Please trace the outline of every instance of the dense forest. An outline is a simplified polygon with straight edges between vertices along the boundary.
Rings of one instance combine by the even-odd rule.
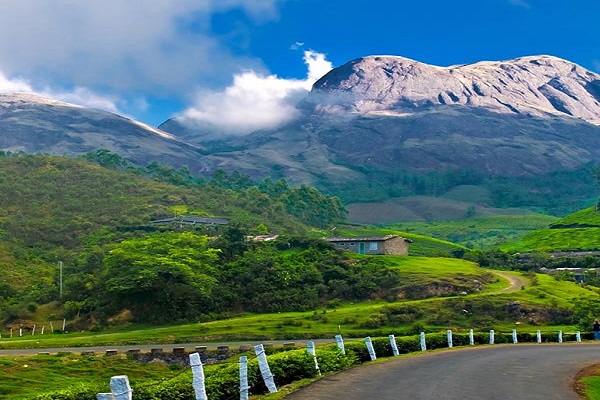
[[[338,183],[325,182],[317,186],[325,193],[334,194],[340,197],[344,203],[383,201],[394,198],[419,195],[438,197],[443,195],[453,188],[463,185],[471,185],[483,187],[490,192],[489,206],[504,208],[514,207],[530,209],[545,214],[562,216],[595,203],[598,196],[597,169],[592,163],[573,170],[562,170],[539,175],[515,177],[503,176],[490,176],[476,170],[450,170],[425,172],[400,170],[390,172],[349,165],[345,166],[356,170],[367,177],[363,180]]]

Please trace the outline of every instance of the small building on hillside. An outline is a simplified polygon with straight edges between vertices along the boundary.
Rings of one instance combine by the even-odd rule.
[[[337,237],[327,238],[325,239],[337,247],[347,251],[361,254],[384,255],[408,255],[408,246],[409,240],[397,235],[388,235],[384,236],[362,237]]]
[[[178,217],[168,218],[164,219],[156,220],[151,221],[152,225],[168,225],[172,224],[183,225],[207,225],[211,226],[220,225],[229,225],[229,220],[221,218],[202,217],[196,216],[180,216]]]

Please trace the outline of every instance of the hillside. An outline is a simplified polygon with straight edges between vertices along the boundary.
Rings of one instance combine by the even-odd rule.
[[[485,206],[496,208],[518,207],[562,215],[588,205],[597,192],[590,170],[600,157],[600,76],[566,60],[548,56],[534,56],[502,61],[439,67],[396,56],[368,56],[351,61],[331,71],[315,83],[311,92],[300,104],[301,117],[280,128],[254,132],[247,136],[218,141],[207,127],[187,125],[184,119],[173,118],[160,128],[206,148],[208,154],[228,159],[227,166],[251,174],[284,177],[293,182],[309,182],[327,192],[338,195],[347,203],[374,203],[417,195],[437,198],[457,187],[467,185],[489,193]],[[370,207],[381,222],[389,222],[388,203]],[[443,204],[437,214],[444,215]],[[397,216],[411,215],[410,210]]]
[[[155,229],[151,224],[152,220],[183,214],[227,218],[234,224],[242,226],[250,233],[305,233],[310,229],[307,225],[285,211],[294,212],[293,202],[305,195],[318,202],[320,196],[307,189],[292,189],[279,185],[280,195],[287,195],[285,203],[260,191],[241,188],[236,191],[216,185],[183,184],[184,178],[191,179],[184,172],[155,166],[147,170],[118,171],[101,167],[84,160],[52,156],[6,155],[0,157],[0,266],[3,271],[4,281],[19,287],[34,282],[54,282],[56,263],[61,260],[68,265],[77,260],[83,250],[100,246]],[[215,229],[209,225],[196,228],[200,233],[213,234]],[[175,185],[148,179],[153,174],[158,179],[179,182]],[[323,206],[321,214],[314,212],[325,222],[327,206]],[[228,177],[221,176],[221,184],[226,185]],[[310,212],[310,202],[305,202],[303,207]]]
[[[80,106],[34,95],[19,93],[0,93],[0,150],[11,152],[21,152],[31,154],[39,153],[69,156],[78,156],[100,149],[107,149],[136,164],[142,166],[155,162],[176,167],[187,166],[190,170],[201,171],[207,167],[199,155],[203,148],[183,141],[173,135],[142,123],[110,112]]]
[[[525,215],[495,215],[448,221],[414,222],[404,222],[390,225],[389,227],[403,231],[414,233],[445,240],[470,248],[481,249],[488,249],[497,247],[504,244],[513,242],[533,231],[547,227],[557,221],[556,217],[537,214],[527,214]]]
[[[519,241],[506,244],[500,247],[504,250],[512,252],[528,252],[532,251],[545,252],[574,251],[595,251],[600,250],[600,213],[594,208],[588,208],[571,214],[552,223],[546,228],[536,230],[526,235]]]
[[[396,56],[369,56],[353,60],[331,71],[316,82],[310,93],[298,106],[296,119],[278,128],[255,131],[245,136],[223,136],[206,124],[186,122],[185,118],[172,118],[157,129],[118,115],[31,95],[10,93],[0,95],[0,149],[11,152],[40,153],[76,156],[105,148],[141,168],[155,162],[175,168],[187,168],[194,175],[210,176],[218,170],[238,171],[258,180],[268,177],[277,180],[284,177],[293,186],[310,185],[357,208],[366,202],[372,216],[368,222],[396,222],[407,219],[420,220],[457,218],[455,213],[475,207],[486,213],[497,213],[496,209],[519,208],[555,215],[564,215],[592,204],[598,193],[591,171],[600,158],[600,76],[566,60],[548,56],[533,56],[509,60],[439,67]],[[388,212],[391,205],[406,197],[429,198],[430,212],[423,214],[413,206]],[[451,199],[464,204],[448,204]]]

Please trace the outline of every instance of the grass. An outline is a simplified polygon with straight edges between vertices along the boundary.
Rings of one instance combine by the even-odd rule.
[[[503,278],[478,294],[418,300],[404,300],[391,302],[375,301],[343,304],[335,309],[323,309],[307,311],[270,314],[245,314],[226,319],[209,322],[157,327],[139,326],[129,326],[103,333],[77,332],[67,334],[41,335],[0,339],[0,348],[75,347],[79,346],[178,343],[205,343],[223,341],[252,340],[287,340],[317,338],[330,338],[340,332],[348,336],[357,337],[373,334],[405,333],[413,329],[417,324],[429,332],[447,329],[449,325],[458,330],[472,328],[474,324],[482,324],[486,312],[506,313],[503,309],[506,305],[516,302],[528,307],[570,307],[579,299],[600,299],[596,292],[570,282],[558,281],[548,275],[536,274],[537,285],[513,292],[500,292],[508,284]],[[424,280],[450,273],[453,269],[464,274],[479,271],[475,265],[457,260],[441,259],[434,265],[420,264],[418,259],[403,262],[399,256],[395,261],[406,274],[422,267]],[[514,318],[492,323],[497,330],[511,330],[515,325]],[[518,329],[533,331],[541,327],[524,319]],[[375,319],[390,312],[394,315],[392,319],[381,319],[379,325],[369,325]],[[488,312],[480,311],[464,316],[460,310],[471,307],[475,310],[490,308]],[[568,331],[576,331],[576,326],[563,325],[553,328]],[[396,318],[398,313],[402,314],[403,321]],[[408,318],[418,311],[414,319]]]
[[[545,252],[568,251],[581,251],[596,250],[600,249],[600,213],[596,212],[594,208],[588,208],[569,215],[550,224],[550,228],[538,229],[526,234],[518,240],[504,244],[500,248],[505,251],[512,252],[528,252],[532,251]]]
[[[594,228],[575,228],[553,229],[543,229],[537,230],[523,237],[520,241],[512,243],[508,243],[500,247],[502,250],[510,252],[522,252],[535,251],[546,252],[576,250],[596,250],[600,249],[600,228],[592,227]]]
[[[590,208],[584,209],[569,215],[551,224],[556,227],[565,226],[572,226],[577,225],[590,227],[591,226],[600,227],[600,212],[597,212],[595,208]]]
[[[539,214],[529,214],[525,215],[499,215],[447,221],[419,222],[405,222],[389,226],[402,231],[424,235],[455,243],[470,248],[492,248],[507,242],[517,241],[526,234],[534,230],[544,228],[557,221],[556,217]]]
[[[145,364],[142,369],[139,364],[123,356],[105,357],[66,355],[38,355],[30,357],[0,357],[0,373],[2,377],[0,381],[0,398],[7,399],[22,400],[29,399],[41,393],[83,384],[99,384],[100,391],[109,392],[109,385],[110,377],[116,375],[127,375],[133,385],[137,381],[159,380],[175,376],[182,371],[184,367],[171,366],[161,363],[153,363]]]
[[[505,278],[489,279],[493,271],[485,270],[470,262],[458,259],[394,256],[385,256],[385,263],[399,271],[403,283],[414,284],[423,287],[443,285],[449,282],[456,285],[469,284],[476,280],[489,283],[478,292],[470,291],[468,295],[420,299],[401,298],[395,301],[383,300],[341,304],[337,307],[321,308],[307,311],[270,314],[257,314],[245,313],[214,321],[166,326],[129,325],[103,332],[73,332],[66,334],[51,334],[46,326],[46,335],[40,335],[39,325],[36,335],[8,338],[4,331],[0,340],[0,348],[77,347],[103,345],[108,346],[138,344],[204,343],[223,341],[294,339],[330,338],[341,331],[345,335],[359,337],[372,331],[380,333],[408,330],[416,322],[431,330],[444,329],[444,325],[456,320],[461,323],[456,326],[465,328],[481,319],[483,315],[462,315],[460,310],[470,307],[479,310],[484,302],[491,312],[500,312],[505,305],[515,301],[533,307],[571,307],[575,301],[582,298],[591,299],[600,297],[596,292],[571,282],[558,281],[548,275],[539,274],[522,278],[529,282],[535,276],[535,285],[528,284],[523,290],[508,292],[503,291],[509,284]],[[415,310],[404,320],[382,320],[375,324],[372,319],[390,308],[397,307]],[[515,320],[507,320],[496,325],[507,328],[514,325]],[[534,325],[528,325],[527,321],[520,321],[529,329],[540,329]],[[505,271],[505,274],[520,275]],[[565,328],[573,330],[574,326]]]
[[[576,376],[575,389],[580,398],[587,400],[600,400],[600,367],[599,363],[594,365],[591,365],[578,372]]]
[[[515,272],[502,272],[506,274],[522,277],[529,282],[524,289],[510,292],[502,291],[510,284],[506,278],[500,278],[485,287],[480,293],[463,296],[437,297],[420,300],[376,301],[343,304],[336,308],[272,314],[245,314],[226,319],[209,322],[157,327],[143,326],[129,326],[102,333],[76,332],[65,334],[51,334],[0,339],[0,348],[78,347],[76,346],[178,343],[204,343],[238,340],[272,340],[277,339],[298,340],[323,337],[331,339],[336,333],[342,333],[345,337],[384,336],[391,333],[401,336],[423,330],[429,333],[442,332],[449,328],[459,332],[473,328],[478,332],[492,328],[499,332],[509,332],[516,326],[520,332],[551,331],[576,332],[576,327],[563,324],[543,327],[526,321],[517,326],[514,319],[506,319],[489,325],[486,321],[487,313],[504,312],[505,305],[517,303],[527,307],[539,306],[566,307],[583,298],[600,300],[600,296],[594,291],[570,282],[558,281],[548,275],[536,274],[523,276]],[[31,398],[33,393],[54,390],[80,384],[100,384],[108,386],[109,376],[127,374],[133,383],[139,380],[145,382],[176,375],[181,371],[161,364],[146,364],[141,366],[124,357],[86,357],[71,355],[40,355],[32,357],[0,357],[0,398],[23,399]],[[479,268],[476,264],[456,259],[390,256],[385,258],[386,264],[400,271],[401,275],[419,277],[421,282],[442,282],[462,276],[471,278],[495,272]],[[469,309],[469,314],[462,313],[461,309]]]

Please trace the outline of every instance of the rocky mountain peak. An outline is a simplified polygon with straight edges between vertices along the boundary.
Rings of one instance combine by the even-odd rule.
[[[331,71],[314,84],[313,89],[303,105],[319,113],[352,112],[356,113],[403,114],[434,107],[445,106],[474,107],[500,113],[519,114],[542,117],[555,116],[578,118],[600,126],[600,76],[573,63],[553,56],[541,55],[494,62],[487,61],[470,64],[442,67],[430,65],[406,58],[395,56],[370,56],[357,59]]]

